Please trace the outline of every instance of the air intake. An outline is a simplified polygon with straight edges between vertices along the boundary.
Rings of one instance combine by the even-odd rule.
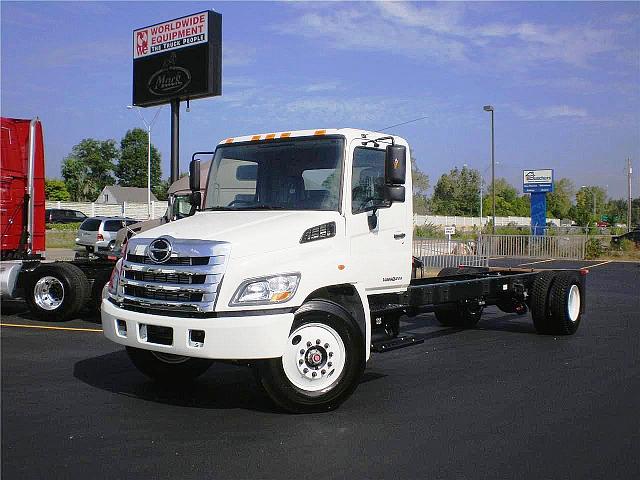
[[[336,236],[336,226],[335,222],[329,222],[308,229],[304,232],[300,240],[300,243],[306,243]]]

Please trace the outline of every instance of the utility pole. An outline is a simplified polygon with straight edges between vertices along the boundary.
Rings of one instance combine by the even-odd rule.
[[[632,204],[632,195],[631,191],[632,179],[632,172],[631,159],[627,157],[627,169],[628,185],[627,218],[627,226],[628,232],[631,231]]]

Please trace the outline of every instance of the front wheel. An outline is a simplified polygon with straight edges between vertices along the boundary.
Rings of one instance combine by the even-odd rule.
[[[352,318],[340,307],[332,302],[316,300],[311,302],[295,320],[288,338],[284,355],[280,358],[265,360],[259,367],[260,380],[265,390],[275,403],[286,410],[295,413],[305,413],[326,411],[335,409],[355,390],[364,368],[364,344],[359,330]]]
[[[153,351],[131,347],[126,347],[127,353],[137,369],[150,378],[160,383],[175,384],[186,383],[196,378],[204,373],[212,364],[212,360],[177,355]]]

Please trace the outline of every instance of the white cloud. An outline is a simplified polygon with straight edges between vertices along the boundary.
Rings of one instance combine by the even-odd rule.
[[[553,105],[549,106],[544,106],[531,109],[527,109],[520,107],[513,107],[514,112],[521,117],[527,120],[544,119],[554,119],[566,117],[580,118],[584,118],[588,117],[588,113],[586,109],[578,107],[574,107],[567,105]]]
[[[505,70],[520,69],[551,61],[573,66],[586,67],[599,54],[623,50],[616,42],[616,29],[588,24],[563,25],[550,23],[478,21],[476,14],[472,20],[468,6],[460,3],[414,4],[399,2],[379,2],[369,8],[332,3],[322,10],[305,11],[275,28],[277,32],[324,40],[333,48],[385,52],[417,59],[430,59],[468,65],[487,65]],[[475,13],[489,12],[493,6],[486,4],[482,7],[472,8]]]

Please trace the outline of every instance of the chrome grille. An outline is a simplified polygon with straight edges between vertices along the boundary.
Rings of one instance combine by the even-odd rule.
[[[140,272],[131,270],[127,270],[124,274],[126,279],[135,280],[145,282],[171,283],[180,284],[200,284],[205,283],[206,275],[188,275],[177,273],[169,274],[163,273]]]
[[[162,236],[171,243],[171,256],[166,262],[156,263],[147,256],[147,246],[155,239],[142,239],[134,237],[129,241],[120,277],[117,295],[111,299],[122,308],[147,312],[151,314],[161,314],[168,311],[191,312],[213,312],[220,282],[222,281],[231,247],[230,243],[224,242],[174,239],[168,236]]]

